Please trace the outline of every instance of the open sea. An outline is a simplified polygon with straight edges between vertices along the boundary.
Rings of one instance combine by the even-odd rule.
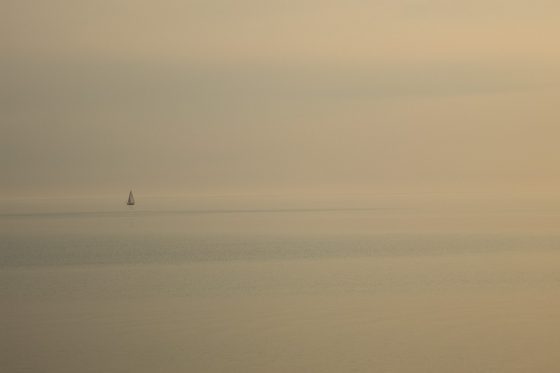
[[[127,207],[123,198],[5,200],[0,202],[0,372],[138,372],[559,372],[560,364],[560,199],[501,196],[426,195],[344,196],[269,196],[182,198],[149,198],[136,194],[137,206]]]

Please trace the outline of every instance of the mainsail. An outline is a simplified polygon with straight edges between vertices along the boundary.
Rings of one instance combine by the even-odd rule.
[[[129,194],[127,205],[134,205],[135,203],[134,197],[132,191],[132,189]]]

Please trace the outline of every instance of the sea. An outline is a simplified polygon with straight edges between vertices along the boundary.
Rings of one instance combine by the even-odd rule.
[[[269,195],[173,197],[144,196],[136,192],[136,206],[125,206],[127,190],[122,197],[0,200],[0,372],[140,372],[560,372],[560,199],[539,196],[438,194]]]

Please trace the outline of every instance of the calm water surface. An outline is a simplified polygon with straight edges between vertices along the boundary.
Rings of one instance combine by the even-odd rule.
[[[402,197],[272,198],[141,199],[133,209],[113,199],[5,201],[0,204],[0,371],[13,372],[337,372],[344,371],[373,372],[557,372],[560,368],[560,320],[560,201],[504,198],[454,198],[433,195],[415,199]]]

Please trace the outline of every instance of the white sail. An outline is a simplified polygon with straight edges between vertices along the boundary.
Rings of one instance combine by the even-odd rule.
[[[132,191],[132,189],[129,194],[127,205],[134,205],[135,203],[134,197]]]

